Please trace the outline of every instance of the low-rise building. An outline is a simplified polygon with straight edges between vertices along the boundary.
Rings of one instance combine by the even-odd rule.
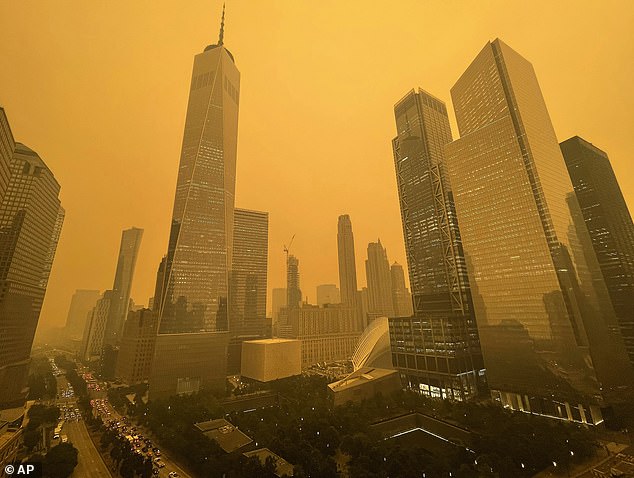
[[[301,361],[302,345],[301,341],[292,339],[286,339],[275,338],[269,339],[243,341],[242,346],[241,375],[261,382],[266,382],[301,374],[302,365]]]
[[[342,405],[350,401],[357,402],[374,397],[378,392],[387,395],[401,389],[401,384],[398,372],[393,370],[365,367],[354,372],[344,379],[328,385],[330,398],[334,406]]]
[[[275,463],[276,469],[274,474],[278,477],[286,476],[290,477],[294,476],[294,466],[267,448],[262,448],[243,453],[247,458],[253,457],[257,457],[262,465],[265,465],[267,459],[271,457]]]
[[[226,453],[230,453],[240,449],[250,444],[253,440],[225,419],[217,419],[204,422],[196,423],[195,427],[203,433],[208,438],[216,442]]]

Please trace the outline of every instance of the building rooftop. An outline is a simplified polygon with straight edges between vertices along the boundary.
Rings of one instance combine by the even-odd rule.
[[[274,338],[271,338],[269,339],[264,339],[252,340],[244,341],[243,344],[245,343],[254,344],[274,344],[281,343],[296,342],[300,341],[296,339]]]
[[[361,384],[380,379],[398,373],[396,370],[382,369],[378,368],[364,367],[352,373],[345,378],[336,382],[329,384],[328,387],[334,392],[340,391],[357,386]]]
[[[243,455],[247,457],[251,457],[256,456],[260,460],[261,464],[265,464],[267,458],[270,456],[274,458],[276,463],[276,470],[275,475],[279,477],[286,475],[289,476],[294,476],[294,466],[287,462],[282,458],[267,448],[261,448],[249,452],[245,452]]]
[[[214,441],[228,454],[252,443],[252,439],[240,431],[228,421],[224,419],[216,419],[204,422],[196,423],[195,427],[201,431],[205,436]]]

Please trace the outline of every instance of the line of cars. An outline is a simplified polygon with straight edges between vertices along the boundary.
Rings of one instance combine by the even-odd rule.
[[[117,432],[120,437],[125,439],[129,444],[130,448],[133,452],[151,460],[153,465],[152,475],[158,475],[161,469],[167,465],[160,458],[161,454],[160,449],[154,446],[151,439],[145,437],[138,431],[136,427],[131,425],[126,417],[122,417],[120,421],[115,418],[111,418],[112,414],[108,408],[108,399],[93,399],[91,404],[101,417],[106,427]],[[180,476],[175,472],[170,472],[169,478],[177,478]]]

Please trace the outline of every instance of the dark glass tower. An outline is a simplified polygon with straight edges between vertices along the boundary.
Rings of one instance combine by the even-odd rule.
[[[614,308],[621,333],[629,356],[630,361],[634,366],[634,224],[608,157],[606,153],[582,138],[576,136],[559,144],[591,239],[594,250]]]
[[[350,217],[348,214],[339,216],[338,221],[338,231],[337,235],[338,253],[338,259],[341,303],[351,307],[356,307],[357,301],[357,286],[356,265],[354,243],[354,239]]]
[[[445,168],[444,148],[452,139],[446,107],[444,103],[423,90],[411,91],[395,105],[397,136],[393,141],[393,147],[400,206],[414,309],[414,317],[390,320],[390,336],[394,365],[400,370],[403,381],[411,388],[433,397],[463,400],[476,395],[483,372],[483,365],[475,323],[468,281],[452,195]]]

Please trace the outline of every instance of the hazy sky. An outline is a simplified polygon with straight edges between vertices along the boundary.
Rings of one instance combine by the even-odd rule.
[[[499,37],[532,62],[536,70],[559,140],[578,134],[608,152],[629,206],[634,206],[633,140],[634,2],[625,1],[386,1],[228,0],[225,41],[242,75],[238,148],[237,207],[270,211],[269,289],[285,285],[283,244],[297,234],[291,250],[300,260],[302,291],[314,302],[317,283],[338,283],[336,244],[337,216],[350,213],[355,236],[359,285],[365,285],[366,243],[380,237],[392,261],[405,262],[391,146],[395,130],[392,107],[411,87],[422,87],[450,104],[449,89],[487,41]],[[133,225],[145,229],[132,294],[137,303],[146,304],[154,289],[156,268],[166,251],[193,57],[217,39],[221,1],[22,1],[0,0],[0,103],[6,110],[15,138],[39,152],[61,184],[66,217],[39,325],[63,325],[73,291],[79,288],[105,289],[112,287],[121,231]]]

